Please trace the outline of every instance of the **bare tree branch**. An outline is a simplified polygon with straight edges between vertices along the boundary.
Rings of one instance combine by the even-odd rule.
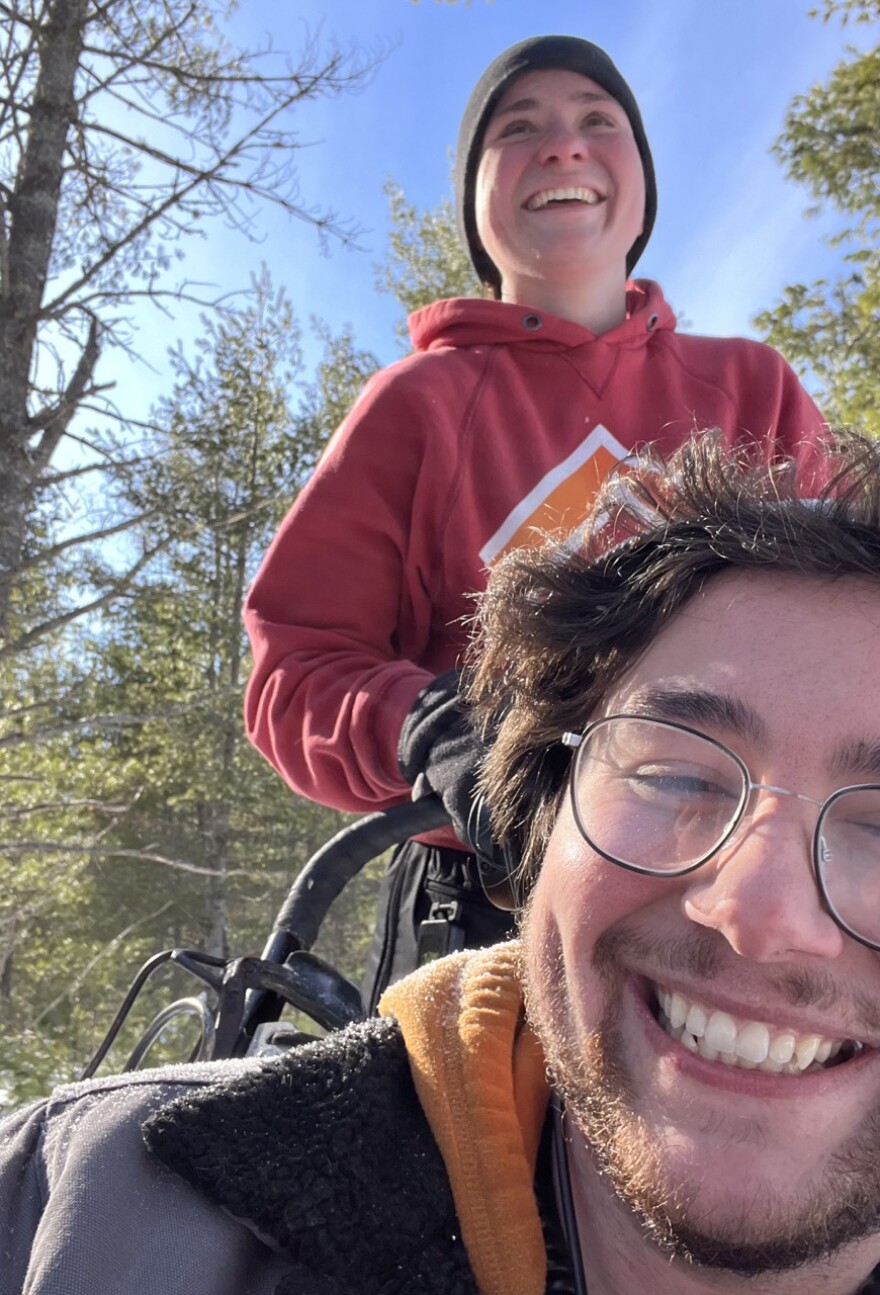
[[[157,509],[152,509],[137,516],[125,518],[121,521],[93,531],[75,535],[68,538],[40,551],[37,555],[22,562],[20,566],[21,573],[52,561],[73,547],[82,547],[111,537],[130,530],[134,527],[148,521],[157,515]],[[141,568],[132,568],[132,577]]]
[[[30,805],[12,808],[0,807],[0,820],[12,821],[22,819],[38,813],[55,812],[65,812],[78,809],[85,809],[118,815],[127,811],[128,806],[109,803],[91,799],[73,799],[65,801],[41,802]]]
[[[237,684],[215,688],[185,702],[165,704],[154,710],[145,713],[117,712],[110,714],[92,714],[42,725],[33,725],[25,730],[0,736],[0,749],[8,749],[28,745],[66,735],[72,736],[85,729],[98,732],[117,732],[132,728],[140,728],[153,723],[160,723],[208,709],[214,710],[223,699],[236,697],[240,690]]]
[[[131,923],[104,945],[85,966],[82,970],[31,1022],[29,1028],[34,1030],[63,1002],[76,993],[85,982],[96,965],[105,957],[116,950],[133,931],[159,917],[173,906],[173,901],[169,900],[153,911]]]
[[[56,632],[77,619],[97,611],[113,602],[126,588],[130,587],[139,573],[160,553],[166,549],[172,541],[172,537],[166,537],[163,541],[147,549],[137,561],[120,577],[115,579],[106,591],[92,599],[36,625],[10,642],[0,646],[0,661],[24,652],[42,639]]]
[[[208,877],[241,878],[263,882],[273,880],[277,883],[289,879],[280,874],[267,874],[264,870],[244,869],[215,869],[183,860],[171,858],[150,849],[130,849],[96,846],[92,841],[64,841],[27,840],[14,842],[4,842],[4,850],[9,856],[30,854],[39,855],[80,855],[99,856],[106,859],[128,859],[157,864],[179,872]]]
[[[30,426],[42,429],[37,450],[31,455],[35,473],[44,472],[59,442],[90,385],[99,353],[99,325],[96,318],[91,318],[88,337],[70,382],[53,408],[41,411],[30,419]]]
[[[378,58],[353,55],[308,39],[294,66],[269,47],[241,49],[226,44],[219,28],[224,14],[220,0],[43,0],[3,0],[0,4],[0,469],[0,631],[21,651],[46,632],[106,606],[106,595],[83,601],[74,613],[36,615],[33,626],[8,627],[10,591],[19,575],[31,571],[28,528],[46,522],[44,483],[59,489],[78,480],[77,465],[49,471],[61,441],[95,396],[102,338],[132,346],[125,305],[146,296],[171,313],[175,301],[193,301],[213,311],[223,300],[170,280],[172,244],[217,218],[252,239],[260,207],[270,204],[347,244],[357,236],[355,227],[301,200],[296,183],[296,109],[308,100],[357,88],[371,74]],[[122,109],[136,124],[130,131],[118,126]],[[39,544],[46,556],[64,551],[51,542]]]

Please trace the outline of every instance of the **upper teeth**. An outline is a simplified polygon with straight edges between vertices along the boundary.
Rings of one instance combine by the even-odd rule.
[[[578,201],[593,205],[600,201],[600,195],[592,189],[577,187],[559,188],[539,192],[528,199],[525,205],[528,210],[539,210],[553,201]]]
[[[681,993],[664,990],[657,986],[661,1022],[667,1033],[693,1051],[697,1051],[707,1059],[745,1068],[798,1075],[811,1068],[818,1069],[838,1054],[843,1046],[843,1040],[832,1040],[816,1034],[801,1034],[755,1021],[737,1020],[726,1012],[715,1010],[685,998]],[[854,1045],[859,1051],[862,1045]]]

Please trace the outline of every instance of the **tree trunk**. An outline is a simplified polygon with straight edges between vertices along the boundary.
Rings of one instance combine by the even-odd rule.
[[[228,867],[228,806],[214,801],[200,801],[198,807],[199,826],[203,841],[203,857],[206,865],[214,869],[217,875],[206,877],[205,902],[205,948],[208,953],[223,958],[229,957],[227,893],[226,871]]]
[[[16,917],[11,915],[0,930],[0,1000],[10,1000],[12,996],[13,976],[13,963],[15,944],[15,935]]]
[[[3,216],[0,297],[0,487],[0,636],[7,628],[10,588],[20,565],[27,521],[32,504],[36,457],[30,445],[42,427],[28,406],[29,387],[34,369],[37,328],[48,276],[64,174],[65,147],[76,113],[75,84],[87,21],[89,0],[54,0],[39,36],[39,71],[30,112],[27,140]]]
[[[9,627],[10,598],[14,580],[20,569],[24,547],[27,521],[32,502],[32,468],[24,438],[16,440],[11,434],[7,436],[6,421],[0,404],[0,645],[5,640]],[[0,402],[2,402],[2,374],[0,374]]]

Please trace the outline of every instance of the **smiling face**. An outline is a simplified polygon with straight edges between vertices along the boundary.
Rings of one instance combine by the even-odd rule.
[[[508,88],[496,106],[486,127],[476,181],[475,216],[480,242],[500,273],[504,299],[534,304],[534,282],[569,283],[574,279],[615,283],[621,293],[626,279],[626,257],[644,224],[645,184],[641,159],[626,112],[597,83],[567,69],[527,72]]]
[[[743,1272],[786,1269],[863,1237],[864,1273],[880,1256],[880,1084],[880,955],[845,935],[822,907],[812,872],[811,849],[817,806],[770,789],[754,793],[747,820],[717,855],[688,876],[661,879],[625,871],[594,853],[579,832],[566,796],[530,902],[523,938],[529,1012],[574,1119],[594,1148],[604,1147],[608,1180],[595,1177],[595,1162],[581,1148],[578,1173],[589,1185],[610,1181],[658,1240],[700,1262]],[[668,624],[608,697],[602,713],[639,712],[686,723],[726,744],[744,760],[753,781],[823,800],[842,785],[880,781],[880,593],[873,583],[849,577],[830,584],[812,578],[739,572],[715,579]]]

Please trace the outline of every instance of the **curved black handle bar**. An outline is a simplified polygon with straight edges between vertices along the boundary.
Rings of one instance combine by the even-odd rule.
[[[449,815],[438,797],[432,795],[372,814],[341,830],[309,859],[291,887],[276,919],[273,931],[261,956],[268,961],[281,963],[294,950],[311,948],[328,910],[344,888],[368,862],[393,845],[449,823]]]
[[[411,837],[448,824],[449,816],[438,797],[431,795],[372,814],[341,830],[310,858],[292,885],[276,919],[274,928],[262,952],[263,963],[282,964],[293,953],[310,949],[332,904],[344,888],[368,862],[389,848]],[[242,1016],[244,1031],[251,1034],[260,1023],[277,1020],[283,1005],[276,995],[263,989],[249,992]]]
[[[307,955],[332,904],[347,884],[368,862],[394,844],[449,823],[449,817],[438,797],[430,796],[369,815],[340,831],[310,858],[290,888],[260,960],[243,958],[232,962],[193,950],[174,948],[153,956],[140,970],[102,1043],[83,1071],[82,1079],[93,1075],[113,1043],[148,977],[163,963],[171,961],[181,965],[214,990],[223,1004],[212,1056],[235,1056],[260,1022],[277,1020],[286,1002],[294,1001],[308,1011],[313,998],[322,1010],[319,1019],[332,1028],[360,1016],[358,990],[339,973],[312,955]],[[262,987],[246,991],[244,978],[232,973],[258,967]],[[281,966],[293,952],[303,955],[295,968]],[[273,989],[273,966],[277,966],[280,991]],[[168,1009],[178,1013],[179,1003]]]

